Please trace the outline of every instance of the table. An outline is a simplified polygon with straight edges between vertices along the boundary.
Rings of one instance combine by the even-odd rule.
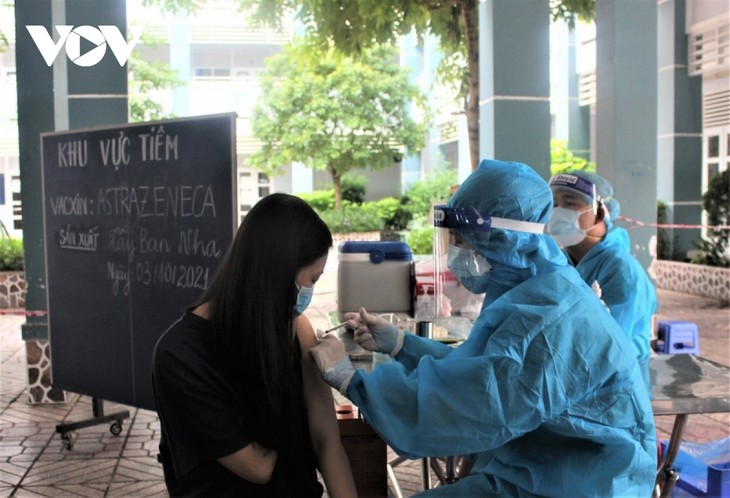
[[[650,359],[650,370],[652,389],[651,403],[655,415],[675,415],[675,420],[665,456],[659,466],[653,496],[662,498],[671,496],[679,475],[673,465],[679,450],[685,425],[690,414],[730,412],[730,368],[702,357],[689,354],[675,354],[673,355],[658,355]]]

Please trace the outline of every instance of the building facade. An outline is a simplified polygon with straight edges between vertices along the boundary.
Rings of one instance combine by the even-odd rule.
[[[730,7],[725,0],[658,0],[657,5],[657,154],[656,195],[670,207],[670,222],[696,225],[702,222],[700,198],[714,175],[727,169],[730,162]],[[296,193],[325,187],[328,176],[294,163],[285,174],[272,178],[249,167],[247,158],[258,146],[250,130],[251,111],[260,91],[258,79],[266,59],[288,42],[296,26],[288,21],[282,31],[249,27],[233,0],[208,0],[195,15],[175,14],[165,15],[127,0],[127,24],[144,26],[145,35],[159,39],[161,44],[155,48],[139,43],[134,51],[137,57],[167,62],[177,73],[184,84],[154,96],[171,116],[190,116],[233,111],[237,113],[238,198],[240,215],[244,215],[257,200],[274,190]],[[496,0],[480,5],[482,44],[482,156],[514,160],[525,147],[523,137],[515,133],[500,135],[500,129],[512,126],[508,120],[490,121],[495,116],[527,112],[542,113],[549,93],[550,130],[538,134],[566,140],[574,154],[597,160],[596,113],[596,26],[586,26],[571,32],[561,25],[552,25],[550,38],[534,38],[530,43],[550,46],[550,91],[527,87],[521,95],[511,89],[520,85],[503,75],[521,71],[519,66],[505,64],[517,48],[504,51],[494,40],[504,36],[493,21],[501,16],[512,17],[504,8],[517,8]],[[440,164],[447,163],[465,177],[470,170],[465,118],[446,90],[434,89],[433,71],[440,59],[436,40],[404,37],[401,43],[401,62],[411,69],[412,76],[429,95],[437,118],[422,152],[371,176],[368,188],[370,198],[395,195]],[[14,22],[11,8],[0,17],[0,30],[11,44],[0,56],[0,219],[13,236],[22,236],[15,80]],[[674,257],[681,259],[701,232],[697,230],[679,230],[671,236],[675,242]],[[527,25],[523,33],[540,31]],[[524,159],[526,163],[541,163],[541,159]]]

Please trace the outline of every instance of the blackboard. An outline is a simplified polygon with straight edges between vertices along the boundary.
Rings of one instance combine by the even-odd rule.
[[[234,233],[237,219],[235,212],[235,113],[41,134],[44,226],[47,277],[48,321],[54,386],[73,392],[154,410],[150,371],[153,350],[158,338],[207,287]]]

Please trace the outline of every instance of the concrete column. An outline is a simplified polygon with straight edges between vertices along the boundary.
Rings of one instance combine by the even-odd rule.
[[[190,29],[186,13],[177,13],[173,15],[170,30],[170,67],[177,72],[183,84],[172,89],[173,100],[172,105],[172,110],[175,115],[184,116],[189,115],[189,84],[191,77],[191,50],[190,37],[189,33]]]
[[[668,0],[658,4],[658,144],[657,148],[658,168],[657,197],[668,206],[668,223],[697,225],[701,222],[702,168],[702,79],[698,76],[689,78],[687,65],[688,49],[685,31],[686,15],[686,2],[682,0]],[[695,249],[693,242],[700,238],[700,230],[688,229],[675,230],[667,229],[659,232],[661,238],[660,243],[669,246],[664,250],[672,255],[672,259],[683,260],[687,257],[687,251]]]
[[[590,106],[580,106],[579,99],[579,76],[577,70],[577,58],[576,35],[575,30],[569,30],[568,35],[567,58],[567,74],[563,74],[567,81],[568,99],[567,107],[568,111],[568,149],[576,156],[590,159]]]
[[[590,159],[590,110],[588,106],[581,107],[579,101],[579,76],[577,70],[577,62],[576,33],[575,29],[570,29],[566,22],[557,22],[550,25],[551,34],[550,47],[551,59],[550,63],[551,91],[552,131],[553,138],[566,141],[568,150],[578,157]]]
[[[547,179],[550,173],[549,40],[549,2],[529,0],[484,0],[479,7],[480,45],[480,157],[522,162],[531,166],[542,176]]]
[[[56,389],[50,384],[45,261],[40,134],[49,131],[127,122],[127,84],[126,65],[122,68],[108,48],[102,60],[90,67],[82,67],[67,59],[66,50],[62,47],[51,67],[47,65],[25,26],[42,24],[56,43],[60,37],[54,27],[58,25],[88,26],[115,25],[126,38],[126,3],[122,0],[37,0],[15,2],[19,146],[25,268],[27,283],[26,310],[30,312],[21,330],[27,345],[31,402],[52,402],[65,400],[65,393]],[[81,54],[95,47],[81,39]]]
[[[653,0],[596,0],[597,51],[596,155],[598,172],[613,184],[616,199],[621,203],[621,215],[652,224],[656,219],[657,149],[657,3]],[[631,231],[632,251],[646,269],[651,261],[648,244],[657,231],[652,226]]]

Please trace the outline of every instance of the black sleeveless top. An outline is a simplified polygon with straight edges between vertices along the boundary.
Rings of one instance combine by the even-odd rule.
[[[240,386],[233,386],[221,372],[215,352],[215,340],[213,323],[188,311],[166,331],[157,343],[153,357],[152,376],[156,404],[161,426],[160,452],[167,486],[171,496],[228,497],[322,497],[323,488],[317,477],[316,469],[317,463],[309,435],[307,416],[303,403],[294,403],[296,413],[290,413],[291,433],[287,443],[280,448],[276,465],[270,481],[264,485],[258,485],[242,479],[218,463],[217,458],[231,454],[258,438],[253,429],[251,408],[257,399],[246,399]],[[294,361],[301,387],[301,366],[299,353]]]

